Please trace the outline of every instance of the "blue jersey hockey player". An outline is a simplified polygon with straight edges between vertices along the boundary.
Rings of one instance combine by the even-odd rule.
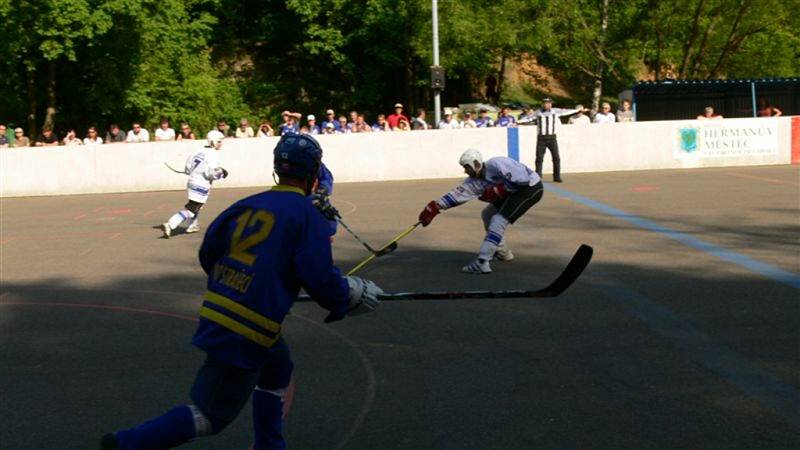
[[[317,179],[321,163],[321,147],[311,136],[291,134],[282,137],[274,150],[274,169],[279,178],[278,185],[268,191],[240,200],[219,215],[209,227],[199,253],[200,264],[209,277],[200,313],[199,325],[191,343],[207,353],[207,359],[198,372],[190,392],[191,404],[174,407],[163,415],[135,427],[105,435],[101,444],[102,450],[167,449],[199,437],[218,434],[233,421],[252,395],[256,450],[286,448],[282,430],[282,403],[293,369],[289,349],[281,333],[282,323],[302,288],[321,306],[331,312],[325,321],[339,320],[348,315],[356,315],[371,311],[378,305],[378,296],[383,291],[373,283],[356,277],[343,277],[332,262],[328,223],[307,198]]]
[[[460,163],[469,176],[463,183],[437,200],[431,201],[419,215],[419,221],[424,226],[428,226],[440,211],[460,205],[476,198],[489,203],[482,213],[486,235],[476,259],[462,268],[462,272],[484,274],[492,272],[489,261],[495,258],[502,261],[513,260],[513,255],[505,244],[504,235],[507,227],[514,223],[542,198],[543,190],[541,179],[537,173],[518,161],[505,157],[495,157],[484,161],[480,151],[473,149],[467,149],[460,158]]]

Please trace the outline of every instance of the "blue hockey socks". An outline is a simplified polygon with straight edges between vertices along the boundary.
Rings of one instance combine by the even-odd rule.
[[[259,388],[255,388],[252,399],[253,405],[253,416],[255,436],[254,450],[282,450],[286,448],[286,444],[282,432],[283,398],[283,394],[285,390],[275,391],[270,391]]]
[[[195,424],[196,418],[195,412],[196,408],[192,406],[184,405],[173,408],[163,415],[142,424],[134,428],[117,432],[116,437],[120,450],[154,450],[174,447],[193,439],[199,435],[203,435]]]

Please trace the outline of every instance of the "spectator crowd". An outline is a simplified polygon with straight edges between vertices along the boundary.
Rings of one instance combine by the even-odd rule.
[[[257,128],[253,128],[248,119],[242,118],[236,127],[232,129],[226,120],[218,120],[215,130],[230,138],[263,138],[288,134],[339,134],[425,130],[435,128],[427,121],[425,109],[420,108],[412,118],[407,115],[401,103],[396,103],[391,114],[379,114],[371,125],[364,114],[351,110],[348,115],[337,115],[333,109],[327,109],[319,122],[314,114],[307,114],[303,123],[303,113],[288,111],[282,111],[280,124],[275,127],[267,120],[261,120]],[[192,140],[198,138],[189,123],[183,122],[177,130],[172,127],[169,120],[163,118],[152,134],[138,122],[134,122],[126,133],[117,123],[110,125],[103,138],[95,126],[88,127],[82,140],[75,129],[68,129],[60,139],[51,127],[45,126],[33,142],[21,128],[15,128],[12,136],[4,123],[0,125],[0,147],[93,146],[104,144],[158,141]],[[514,127],[536,124],[536,115],[534,109],[526,106],[515,118],[507,107],[502,108],[493,119],[486,108],[456,113],[454,108],[444,108],[442,120],[434,127],[441,129],[481,128],[496,127]],[[567,124],[582,125],[635,121],[630,100],[624,98],[615,114],[609,102],[603,102],[593,118],[588,115],[589,110],[578,104],[567,120]],[[778,116],[782,113],[776,108],[759,104],[759,116]],[[721,115],[715,114],[713,107],[708,106],[703,113],[697,116],[697,120],[722,119]],[[204,132],[198,137],[205,138]]]

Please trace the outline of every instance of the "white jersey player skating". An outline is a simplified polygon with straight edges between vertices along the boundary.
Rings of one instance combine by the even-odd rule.
[[[484,162],[481,153],[474,149],[468,149],[461,155],[460,162],[469,176],[462,184],[435,201],[431,201],[419,215],[419,220],[423,226],[428,226],[440,211],[460,205],[477,198],[490,204],[481,212],[486,235],[475,260],[462,268],[462,272],[483,274],[492,272],[489,262],[493,258],[503,261],[513,260],[513,254],[506,246],[504,238],[505,230],[542,198],[543,190],[541,179],[537,173],[518,161],[505,157],[494,157]]]
[[[219,132],[215,130],[208,133],[208,145],[197,153],[187,158],[185,165],[185,172],[189,177],[187,184],[188,202],[183,209],[174,214],[170,219],[161,226],[165,238],[169,238],[172,232],[184,222],[189,221],[185,233],[194,233],[200,230],[198,218],[200,210],[207,201],[213,182],[227,177],[228,173],[221,165],[220,152],[224,136]]]

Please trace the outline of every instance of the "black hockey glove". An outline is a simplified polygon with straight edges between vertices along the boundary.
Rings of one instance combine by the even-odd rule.
[[[318,193],[312,194],[312,203],[323,215],[327,220],[334,221],[341,216],[337,209],[331,204],[328,196]]]

